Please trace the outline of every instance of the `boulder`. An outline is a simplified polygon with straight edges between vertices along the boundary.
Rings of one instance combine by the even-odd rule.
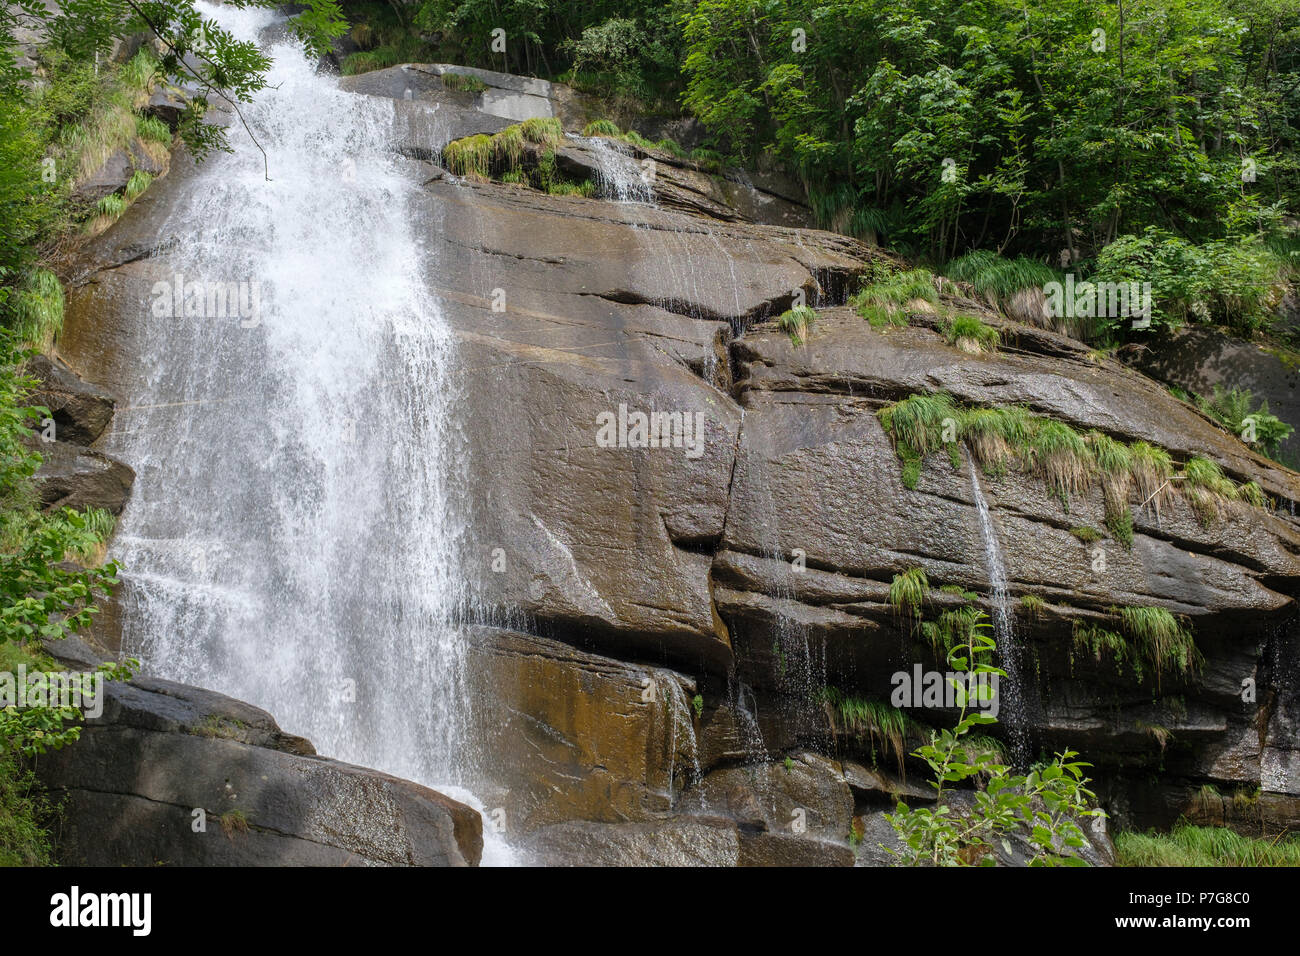
[[[481,818],[476,811],[427,788],[382,773],[315,756],[309,741],[282,732],[269,713],[216,693],[161,680],[139,679],[125,683],[107,682],[102,716],[88,719],[78,742],[40,757],[37,777],[65,807],[57,851],[62,864],[96,866],[477,865],[482,851]],[[50,650],[68,655],[73,666],[88,667],[94,659],[82,646],[63,651],[55,643]]]

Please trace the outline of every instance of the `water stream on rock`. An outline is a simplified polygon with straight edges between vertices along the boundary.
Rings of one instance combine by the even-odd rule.
[[[989,582],[995,637],[1000,665],[1007,675],[1000,685],[999,719],[1007,727],[1011,748],[1011,757],[1015,766],[1022,768],[1028,765],[1029,749],[1019,646],[1015,642],[1014,624],[1004,560],[989,508],[983,493],[973,455],[967,449],[967,457]]]
[[[288,40],[271,41],[268,86],[243,112],[270,165],[237,119],[229,129],[233,154],[210,158],[173,211],[165,229],[180,240],[173,255],[186,304],[183,317],[155,318],[143,363],[150,367],[147,385],[120,417],[109,449],[137,469],[138,480],[112,553],[123,566],[124,644],[152,674],[215,689],[268,709],[286,730],[310,737],[321,753],[411,779],[474,803],[463,787],[474,776],[462,638],[453,618],[465,595],[456,570],[465,528],[456,511],[461,440],[451,413],[456,402],[453,339],[428,286],[422,238],[409,211],[416,186],[387,147],[393,102],[346,93]],[[198,4],[239,39],[257,41],[277,21],[276,13]],[[256,293],[256,314],[230,318],[205,314],[205,295],[215,284],[234,282]],[[485,826],[485,863],[506,862],[506,852]]]

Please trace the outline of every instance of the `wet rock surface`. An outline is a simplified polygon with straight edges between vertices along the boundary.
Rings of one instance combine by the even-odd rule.
[[[894,671],[939,664],[887,598],[894,574],[921,566],[936,589],[933,610],[957,604],[939,585],[971,590],[990,608],[990,584],[969,470],[938,454],[925,462],[916,490],[903,488],[898,457],[876,414],[885,403],[942,388],[966,404],[1019,404],[1077,427],[1214,459],[1236,481],[1257,480],[1275,510],[1233,503],[1208,527],[1179,499],[1158,514],[1135,507],[1132,549],[1105,538],[1105,571],[1071,528],[1106,525],[1101,492],[1072,496],[1067,507],[1033,477],[980,478],[1003,550],[1011,599],[1041,598],[1041,611],[1016,614],[1016,638],[1028,661],[1028,731],[1036,748],[1082,750],[1107,808],[1124,825],[1168,824],[1204,784],[1256,792],[1264,829],[1297,816],[1296,685],[1292,660],[1300,553],[1297,475],[1253,452],[1150,379],[1054,333],[1011,325],[968,304],[1009,333],[1000,351],[979,357],[949,346],[925,315],[906,328],[875,330],[842,304],[855,278],[884,256],[846,237],[808,229],[794,198],[723,181],[663,158],[656,205],[548,195],[517,186],[457,181],[431,162],[450,138],[499,130],[521,114],[577,116],[563,91],[491,79],[497,98],[447,90],[436,67],[385,70],[342,81],[346,89],[393,101],[392,147],[419,184],[426,278],[454,332],[465,504],[474,533],[463,554],[481,618],[507,626],[467,629],[484,777],[510,822],[509,835],[537,861],[562,864],[852,864],[854,818],[867,822],[858,862],[887,863],[888,826],[879,815],[899,795],[916,802],[929,795],[874,744],[832,736],[819,696],[825,686],[887,700]],[[152,283],[173,273],[166,210],[188,175],[183,161],[84,254],[59,351],[85,378],[121,398],[144,371],[134,359],[148,330],[137,315]],[[1189,620],[1207,662],[1199,674],[1154,681],[1073,651],[1074,623],[1103,621],[1118,606],[1157,606]],[[820,310],[810,341],[798,348],[770,321],[801,297]],[[637,441],[635,413],[672,415],[664,443]],[[122,759],[146,744],[140,727],[119,730]],[[569,168],[594,169],[595,154],[574,140]],[[257,761],[284,764],[291,756],[257,747]],[[1101,836],[1092,861],[1110,860]],[[440,858],[455,857],[442,829]]]
[[[89,718],[77,743],[42,756],[37,765],[38,778],[65,807],[57,844],[60,861],[67,865],[109,866],[200,865],[337,866],[360,865],[473,866],[483,851],[480,813],[427,788],[385,774],[316,756],[309,741],[282,732],[268,713],[226,696],[166,681],[142,678],[127,683],[107,682],[102,716]],[[48,646],[71,667],[84,668],[95,665],[98,656],[73,639]]]

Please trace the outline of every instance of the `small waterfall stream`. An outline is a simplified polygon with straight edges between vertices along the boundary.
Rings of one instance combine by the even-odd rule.
[[[1004,560],[989,508],[982,489],[973,455],[967,450],[967,459],[989,580],[995,637],[1000,665],[1008,677],[1000,683],[1001,690],[1000,715],[1009,732],[1012,762],[1019,768],[1028,766],[1029,751],[1020,650],[1015,640],[1013,611],[1011,607]]]

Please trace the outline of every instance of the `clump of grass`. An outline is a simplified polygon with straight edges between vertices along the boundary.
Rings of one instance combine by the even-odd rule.
[[[833,734],[852,736],[869,743],[874,761],[878,747],[884,756],[892,755],[896,761],[900,776],[905,775],[905,760],[908,737],[920,732],[920,726],[902,710],[884,702],[848,696],[829,686],[822,691],[822,700]]]
[[[1174,496],[1171,480],[1173,473],[1173,463],[1170,454],[1165,450],[1140,441],[1130,446],[1131,473],[1136,484],[1141,506],[1151,508],[1158,517],[1162,507],[1170,505]]]
[[[1097,542],[1103,538],[1102,532],[1090,526],[1078,526],[1070,529],[1070,533],[1080,541],[1086,544]]]
[[[546,191],[551,195],[568,196],[581,196],[587,198],[594,198],[597,192],[595,184],[590,181],[584,181],[580,183],[573,183],[565,181],[553,181],[548,186]]]
[[[1181,489],[1193,511],[1204,525],[1208,526],[1215,519],[1221,516],[1223,502],[1239,499],[1236,485],[1225,476],[1217,463],[1205,457],[1193,456],[1185,464],[1181,473],[1182,481]]]
[[[887,325],[907,325],[906,313],[908,309],[933,311],[939,300],[932,273],[924,269],[897,272],[885,278],[865,286],[851,299],[851,303],[862,317],[877,328]]]
[[[909,615],[914,618],[920,618],[922,604],[926,599],[930,588],[927,576],[921,567],[915,567],[894,575],[889,590],[889,600],[896,613]]]
[[[960,434],[985,472],[992,475],[1003,475],[1020,450],[1026,448],[1034,425],[1032,416],[1024,406],[1000,406],[996,407],[966,409],[959,417]]]
[[[1070,496],[1084,491],[1092,479],[1094,467],[1091,451],[1081,435],[1066,423],[1048,419],[1041,419],[1032,433],[1029,442],[1035,471],[1044,479],[1050,490],[1066,503]]]
[[[480,93],[488,89],[488,85],[477,77],[455,73],[443,73],[441,78],[445,88],[459,92]]]
[[[947,277],[968,284],[991,305],[998,306],[1010,300],[1016,293],[1026,289],[1039,288],[1059,278],[1055,270],[1043,263],[1022,257],[1011,259],[1003,257],[990,250],[978,250],[949,261],[943,271]]]
[[[1106,526],[1113,538],[1127,549],[1131,550],[1134,536],[1134,522],[1131,512],[1125,504],[1122,509],[1112,513],[1108,510],[1105,520]]]
[[[529,142],[537,145],[554,148],[562,144],[564,140],[564,136],[561,121],[556,118],[533,118],[523,121],[520,125],[523,137]]]
[[[143,170],[135,170],[132,175],[125,188],[125,198],[128,200],[133,200],[145,191],[153,181],[153,176],[149,173]]]
[[[121,215],[126,207],[126,202],[123,196],[117,193],[111,193],[99,200],[95,207],[96,214],[109,218],[114,219]]]
[[[173,136],[171,129],[162,121],[155,117],[139,116],[136,122],[137,135],[144,141],[157,143],[166,146],[170,146]]]
[[[1021,607],[1029,617],[1036,619],[1040,617],[1044,612],[1046,608],[1046,602],[1039,596],[1030,594],[1026,594],[1021,596],[1019,603]]]
[[[799,346],[806,342],[816,320],[816,312],[808,306],[796,306],[780,314],[777,320],[778,327],[787,334],[794,345]]]
[[[621,137],[622,133],[617,124],[610,120],[606,119],[600,119],[589,123],[583,128],[582,135],[586,137],[612,137],[616,138]]]
[[[1177,824],[1169,834],[1120,832],[1115,838],[1118,865],[1133,867],[1233,867],[1242,866],[1291,867],[1300,866],[1300,837],[1283,834],[1272,837],[1247,837],[1226,828]]]
[[[1116,631],[1094,623],[1084,623],[1076,620],[1071,637],[1073,650],[1085,651],[1099,662],[1104,659],[1110,660],[1122,673],[1125,664],[1132,665],[1137,680],[1141,681],[1143,676],[1143,662],[1134,656],[1132,648],[1122,635]]]
[[[525,150],[525,139],[521,124],[514,124],[495,134],[491,137],[491,141],[493,157],[500,167],[507,173],[521,169]]]
[[[966,352],[973,354],[996,351],[1000,341],[1000,335],[998,330],[984,323],[979,318],[972,316],[958,315],[952,317],[943,327],[941,331],[948,343]]]
[[[1254,507],[1271,508],[1272,502],[1263,492],[1257,482],[1251,480],[1237,487],[1237,493],[1240,500]]]
[[[892,437],[896,452],[903,464],[902,480],[906,488],[915,489],[918,484],[922,460],[927,453],[941,446],[946,422],[956,423],[957,409],[951,397],[946,393],[940,392],[929,395],[915,395],[882,409],[878,414],[883,427]]]
[[[1154,607],[1125,607],[1119,612],[1123,630],[1143,660],[1150,664],[1159,681],[1160,675],[1166,671],[1189,673],[1199,669],[1204,660],[1195,644],[1191,631],[1166,609]]]
[[[65,307],[65,297],[63,288],[57,276],[49,270],[39,268],[32,271],[14,294],[14,330],[23,344],[45,351],[51,348],[62,329]]]
[[[80,514],[81,528],[88,537],[85,546],[77,549],[69,556],[88,566],[102,564],[109,540],[115,530],[117,518],[109,511],[99,508],[91,508]]]
[[[478,181],[487,181],[490,177],[494,147],[491,136],[478,134],[450,142],[443,148],[443,161],[448,170],[457,176]]]
[[[219,821],[225,836],[233,840],[235,833],[243,834],[249,832],[249,824],[246,813],[238,808],[220,815]]]
[[[141,48],[134,57],[121,67],[119,74],[120,79],[127,88],[137,93],[146,93],[150,90],[154,76],[158,68],[158,60],[148,48]]]
[[[1164,673],[1191,674],[1201,667],[1204,659],[1195,644],[1191,630],[1164,608],[1138,606],[1117,609],[1119,631],[1093,623],[1076,622],[1073,637],[1074,647],[1088,650],[1098,660],[1108,658],[1122,669],[1125,664],[1131,665],[1139,681],[1147,671],[1155,675],[1158,688]]]

